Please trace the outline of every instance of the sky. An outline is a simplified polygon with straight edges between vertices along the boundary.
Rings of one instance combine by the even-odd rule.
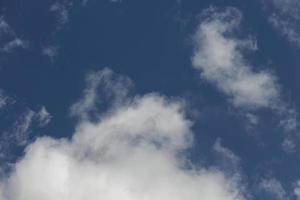
[[[294,0],[83,0],[0,0],[0,200],[167,200],[300,200],[300,129],[299,125],[300,99],[300,68],[300,0]]]

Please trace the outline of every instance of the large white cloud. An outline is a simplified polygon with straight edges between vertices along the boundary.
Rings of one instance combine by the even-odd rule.
[[[0,186],[1,200],[81,200],[85,199],[94,200],[141,200],[163,200],[167,199],[180,200],[239,200],[243,199],[243,188],[236,179],[227,176],[219,170],[190,165],[181,153],[192,145],[191,121],[185,117],[183,102],[169,99],[158,94],[148,94],[143,96],[136,96],[116,106],[101,115],[101,119],[92,121],[87,118],[81,118],[74,134],[71,139],[55,139],[48,137],[39,138],[27,147],[25,154],[15,165],[10,175],[2,178]],[[95,74],[101,75],[101,71]]]

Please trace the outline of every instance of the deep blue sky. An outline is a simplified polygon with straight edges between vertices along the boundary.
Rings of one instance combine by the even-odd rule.
[[[223,94],[212,85],[201,79],[199,73],[192,67],[193,45],[192,36],[201,20],[200,13],[211,5],[220,8],[231,6],[240,10],[244,14],[239,35],[250,35],[256,38],[258,50],[248,56],[256,70],[266,69],[272,70],[276,75],[282,88],[283,100],[296,111],[300,111],[300,95],[299,91],[300,81],[297,77],[300,73],[299,45],[289,41],[271,26],[268,20],[271,10],[262,0],[151,0],[121,0],[117,2],[106,0],[89,0],[85,5],[79,0],[70,1],[58,0],[0,0],[0,14],[11,28],[16,36],[26,42],[26,47],[17,47],[9,52],[0,52],[0,89],[17,102],[0,112],[0,127],[3,133],[11,127],[17,117],[26,109],[37,110],[43,105],[52,116],[50,124],[43,128],[33,128],[30,134],[31,140],[39,135],[49,135],[53,137],[70,137],[74,130],[75,120],[69,114],[70,106],[81,96],[84,85],[85,74],[93,70],[98,70],[108,67],[117,73],[128,76],[134,84],[134,93],[141,94],[156,92],[170,97],[186,99],[188,107],[188,116],[194,121],[195,147],[187,152],[192,162],[199,162],[209,166],[218,164],[211,149],[217,139],[221,139],[223,145],[236,154],[241,160],[241,170],[255,199],[273,199],[255,190],[255,186],[261,177],[275,177],[290,194],[293,189],[293,184],[300,178],[298,149],[293,153],[285,153],[281,147],[285,132],[278,125],[279,117],[267,109],[258,111],[261,119],[259,124],[249,128],[249,124],[242,111],[231,106]],[[56,1],[66,6],[68,20],[64,22],[60,13],[48,10]],[[56,48],[56,54],[51,57],[43,54],[43,49],[48,47]],[[4,46],[11,38],[0,39],[0,45]]]

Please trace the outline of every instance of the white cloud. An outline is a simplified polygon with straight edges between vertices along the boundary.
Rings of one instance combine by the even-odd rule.
[[[54,61],[58,55],[59,51],[59,47],[57,46],[50,46],[52,45],[42,48],[42,55],[47,56],[50,60],[51,62],[55,62]]]
[[[54,2],[56,3],[52,4],[49,10],[52,12],[55,12],[57,16],[59,23],[64,24],[68,22],[69,20],[69,12],[64,4],[58,2]]]
[[[86,118],[80,121],[72,138],[68,139],[55,139],[48,137],[39,138],[27,147],[25,155],[16,163],[13,172],[7,177],[2,179],[0,186],[1,200],[70,200],[96,199],[115,200],[135,200],[139,199],[150,200],[154,199],[159,200],[171,199],[176,200],[199,200],[240,200],[244,199],[240,189],[242,185],[219,170],[195,166],[191,168],[186,167],[187,163],[181,152],[192,145],[191,121],[186,118],[184,112],[184,106],[182,102],[172,100],[157,94],[149,94],[142,96],[136,96],[123,103],[118,104],[104,114],[100,120],[92,122]],[[103,77],[104,72],[96,72],[96,74]]]
[[[296,112],[288,107],[283,101],[281,95],[280,87],[278,83],[277,78],[273,73],[267,70],[259,70],[248,61],[244,53],[247,51],[257,49],[256,41],[252,39],[242,39],[238,36],[239,26],[242,19],[242,15],[239,10],[232,8],[227,8],[222,11],[212,7],[204,11],[201,21],[194,36],[195,47],[192,59],[194,68],[201,72],[201,77],[218,88],[221,92],[227,96],[232,104],[237,108],[252,112],[262,108],[268,108],[273,110],[282,117],[281,124],[287,132],[296,130],[298,125]]]
[[[279,94],[276,78],[269,71],[254,71],[253,67],[247,62],[243,55],[243,51],[246,49],[253,49],[254,47],[255,41],[238,39],[233,36],[234,32],[238,27],[242,17],[240,12],[233,8],[227,8],[225,11],[219,12],[213,8],[206,10],[204,15],[206,16],[200,24],[194,37],[195,45],[195,49],[193,59],[193,66],[197,69],[201,71],[201,76],[208,81],[217,86],[219,90],[229,96],[233,104],[237,107],[250,107],[254,108],[265,107],[269,107],[277,101]]]
[[[86,77],[86,87],[80,100],[77,101],[71,108],[71,115],[84,119],[88,118],[91,112],[95,111],[101,102],[106,101],[110,101],[111,106],[116,106],[124,101],[130,90],[133,85],[130,79],[126,77],[122,76],[116,76],[110,69],[106,68],[100,71],[96,72],[89,73]]]
[[[17,116],[16,120],[14,117],[12,119],[13,123],[8,125],[8,127],[2,128],[5,130],[1,130],[0,143],[0,175],[2,170],[1,167],[7,167],[7,163],[3,163],[2,161],[7,161],[11,160],[14,156],[12,152],[16,148],[22,148],[26,146],[30,141],[30,137],[33,129],[36,128],[40,128],[44,127],[49,123],[51,119],[51,115],[47,111],[44,105],[38,112],[34,111],[28,108],[24,109],[26,110]],[[10,100],[10,101],[14,103],[14,100]]]
[[[229,149],[223,145],[221,139],[217,139],[213,147],[214,152],[218,154],[219,155],[220,165],[222,165],[223,169],[233,174],[239,171],[241,161],[239,157]]]
[[[0,51],[2,52],[9,53],[13,50],[17,48],[23,48],[23,49],[27,48],[28,44],[29,43],[25,41],[18,37],[14,30],[12,28],[6,21],[4,18],[5,17],[0,17]]]
[[[296,196],[298,200],[300,200],[300,181],[298,181],[295,188],[294,189],[294,193]]]
[[[0,109],[1,109],[8,105],[9,104],[14,102],[11,98],[6,95],[3,90],[0,89]]]
[[[29,109],[22,114],[20,116],[15,122],[12,129],[9,133],[9,137],[10,137],[15,140],[15,142],[19,145],[25,145],[29,136],[30,130],[31,125],[34,118],[35,112]]]
[[[71,10],[73,6],[73,1],[71,0],[64,0],[62,1],[56,1],[50,6],[49,11],[53,13],[54,13],[55,16],[58,24],[57,28],[59,29],[60,28],[65,24],[69,22],[70,9]]]
[[[268,1],[264,1],[270,11],[269,21],[277,31],[278,31],[291,42],[298,45],[300,44],[300,28],[298,24],[299,24],[300,20],[300,2],[297,0],[270,0]]]
[[[42,106],[40,110],[36,113],[35,112],[35,117],[40,127],[43,127],[50,123],[52,117],[50,113],[47,110],[45,106]]]
[[[20,38],[16,38],[12,40],[5,44],[2,49],[3,51],[8,53],[15,49],[20,47],[23,48],[27,48],[28,44],[28,43],[23,40],[20,39]]]
[[[289,199],[287,193],[280,182],[276,179],[273,178],[269,179],[262,179],[260,183],[259,184],[259,189],[267,193],[272,196],[273,199],[278,200],[287,200]]]

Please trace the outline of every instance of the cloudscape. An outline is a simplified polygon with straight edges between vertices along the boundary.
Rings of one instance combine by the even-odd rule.
[[[300,2],[296,0],[255,0],[251,1],[227,0],[175,0],[45,0],[41,1],[1,0],[0,9],[0,200],[227,200],[300,200],[300,142],[298,113],[300,108],[299,81],[300,15]]]

